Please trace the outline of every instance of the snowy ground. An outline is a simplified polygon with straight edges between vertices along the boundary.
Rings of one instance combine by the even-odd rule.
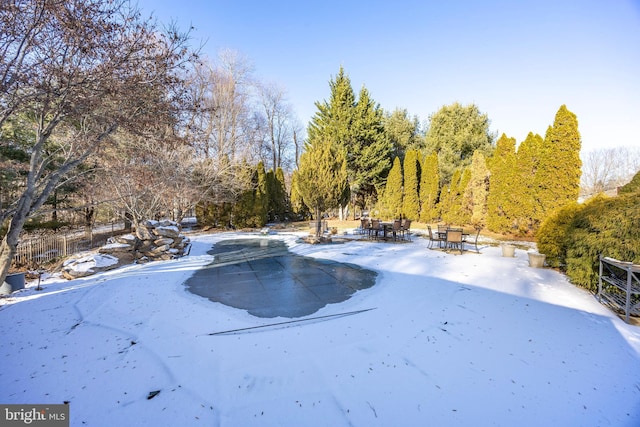
[[[240,333],[215,335],[211,333],[292,320],[283,318],[262,319],[188,293],[183,284],[193,271],[212,260],[205,252],[219,239],[239,237],[232,233],[195,237],[189,258],[131,266],[71,282],[51,277],[43,283],[44,291],[34,291],[35,284],[0,301],[0,403],[69,403],[72,426],[253,426],[640,426],[640,327],[625,324],[588,293],[569,284],[564,276],[552,270],[528,268],[525,250],[516,250],[516,258],[502,258],[498,247],[483,247],[480,254],[453,255],[428,250],[425,238],[406,244],[361,242],[314,246],[296,243],[295,234],[272,235],[268,238],[283,238],[297,254],[356,263],[379,272],[377,284],[342,303],[325,307],[310,317],[373,309],[362,313],[257,329]]]

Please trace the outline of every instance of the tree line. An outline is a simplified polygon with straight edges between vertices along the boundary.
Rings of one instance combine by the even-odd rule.
[[[411,129],[405,144],[400,143],[389,123],[397,125],[399,116],[385,115],[364,86],[356,99],[345,70],[341,68],[330,84],[331,93],[328,101],[316,103],[318,110],[308,126],[308,136],[300,163],[292,178],[292,198],[300,199],[317,217],[330,208],[344,214],[351,207],[353,214],[358,209],[383,218],[406,218],[427,223],[439,221],[485,227],[494,232],[533,235],[545,217],[554,210],[578,199],[581,178],[580,139],[577,117],[563,105],[559,109],[544,138],[531,132],[521,144],[503,134],[497,141],[489,129],[489,118],[474,105],[463,106],[457,103],[443,107],[429,118],[429,124],[423,138],[405,117],[405,129]]]

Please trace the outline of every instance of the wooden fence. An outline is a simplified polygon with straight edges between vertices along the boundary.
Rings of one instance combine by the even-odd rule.
[[[16,255],[13,260],[12,266],[34,268],[79,252],[86,251],[104,245],[110,237],[125,233],[124,224],[111,224],[106,226],[94,227],[89,234],[84,230],[75,230],[51,235],[37,236],[24,236],[19,242]]]

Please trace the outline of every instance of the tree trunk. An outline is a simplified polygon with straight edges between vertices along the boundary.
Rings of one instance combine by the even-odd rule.
[[[321,212],[319,207],[316,207],[316,237],[321,237],[322,233],[322,225]]]
[[[0,283],[3,283],[8,273],[13,259],[17,251],[17,242],[14,244],[12,244],[8,234],[1,240],[0,246]]]
[[[23,194],[16,211],[11,219],[7,233],[0,244],[0,284],[3,283],[9,271],[11,264],[16,253],[20,234],[27,219],[31,199],[27,194]]]
[[[128,232],[131,232],[132,230],[132,224],[133,216],[128,212],[126,212],[124,216],[124,230]]]
[[[53,222],[57,222],[58,218],[57,209],[58,205],[57,190],[54,190],[52,194],[52,202],[53,210],[51,219]]]
[[[84,224],[84,230],[85,238],[87,239],[91,239],[92,237],[92,230],[93,220],[95,212],[95,208],[93,206],[89,207],[85,207],[84,212],[85,219]]]

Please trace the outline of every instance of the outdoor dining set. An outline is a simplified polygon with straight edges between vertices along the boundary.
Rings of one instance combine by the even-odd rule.
[[[430,249],[437,242],[439,249],[452,250],[460,250],[460,254],[464,253],[466,243],[474,244],[476,252],[479,252],[477,244],[478,238],[481,228],[477,227],[475,229],[475,233],[474,240],[472,240],[472,235],[466,232],[461,228],[454,228],[447,225],[437,225],[437,231],[435,231],[428,225],[429,247]]]
[[[439,249],[450,251],[459,250],[462,255],[466,249],[465,245],[475,247],[475,252],[480,253],[477,245],[481,227],[475,227],[475,233],[466,232],[463,228],[456,228],[449,225],[440,224],[435,231],[429,224],[428,229],[429,246],[430,250],[436,242]],[[383,221],[378,219],[362,218],[360,228],[356,231],[371,240],[396,241],[410,241],[411,231],[410,233],[411,220],[407,219],[398,219],[391,221]]]
[[[398,219],[391,221],[383,221],[376,219],[363,218],[361,221],[361,226],[360,230],[368,239],[382,240],[387,241],[391,239],[394,241],[403,240],[410,240],[410,230],[411,220],[407,219]]]

